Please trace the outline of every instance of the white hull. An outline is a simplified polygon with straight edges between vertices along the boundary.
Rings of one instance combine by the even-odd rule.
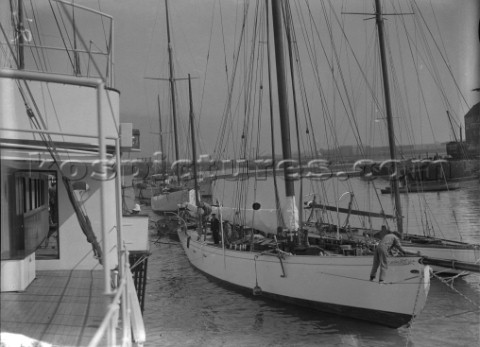
[[[186,234],[184,230],[179,229],[178,234],[186,254],[191,264],[200,271],[217,279],[251,292],[256,285],[261,288],[261,294],[268,297],[350,317],[369,321],[396,328],[408,323],[413,317],[419,314],[425,305],[430,284],[429,267],[421,265],[418,257],[402,257],[389,259],[389,266],[384,285],[368,280],[373,261],[373,256],[313,256],[287,255],[281,261],[276,255],[272,254],[224,249],[207,242],[197,241],[197,234],[194,230]]]
[[[189,200],[189,193],[188,189],[181,190],[170,192],[163,194],[156,195],[151,198],[151,205],[152,211],[159,212],[165,212],[178,211],[179,205],[183,204]]]
[[[138,201],[146,203],[151,202],[152,197],[159,194],[161,190],[161,189],[154,187],[147,187],[145,188],[136,188],[135,191],[135,198],[139,200]]]
[[[419,244],[414,245],[402,243],[402,247],[406,250],[413,252],[421,252],[421,255],[437,259],[441,259],[449,262],[451,266],[446,267],[435,265],[431,265],[433,272],[440,274],[469,274],[469,272],[464,270],[455,269],[455,263],[460,262],[474,266],[479,264],[480,256],[480,246],[475,248],[473,245],[469,248],[452,247],[437,245],[432,245],[428,246]]]

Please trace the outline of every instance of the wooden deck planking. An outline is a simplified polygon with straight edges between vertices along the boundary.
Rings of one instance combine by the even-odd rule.
[[[73,271],[38,271],[36,278],[30,285],[25,292],[1,293],[1,333],[8,333],[21,334],[36,340],[59,346],[86,346],[101,323],[106,311],[106,305],[103,293],[103,274],[101,270],[90,271],[86,270],[75,270]]]

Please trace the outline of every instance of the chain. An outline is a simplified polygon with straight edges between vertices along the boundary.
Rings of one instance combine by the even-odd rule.
[[[411,319],[408,324],[407,337],[406,341],[405,346],[408,347],[410,340],[410,339],[412,332],[413,325],[416,318],[415,311],[418,301],[420,292],[421,286],[422,285],[418,286],[417,293]],[[425,271],[424,274],[425,276]],[[422,278],[424,277],[423,275]]]

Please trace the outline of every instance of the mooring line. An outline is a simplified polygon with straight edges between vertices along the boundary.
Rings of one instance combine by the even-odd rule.
[[[459,291],[453,286],[453,282],[457,277],[458,276],[453,276],[453,277],[447,280],[440,277],[434,274],[432,275],[450,288],[462,297],[480,310],[480,305],[469,298],[465,295]]]

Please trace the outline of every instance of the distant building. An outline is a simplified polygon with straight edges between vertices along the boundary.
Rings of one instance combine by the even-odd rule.
[[[464,142],[451,141],[446,144],[446,151],[449,156],[454,159],[465,159],[466,157],[466,153],[465,149],[466,147],[466,143]]]
[[[140,130],[138,129],[133,129],[132,134],[132,148],[139,150],[141,149],[140,142]]]
[[[476,157],[480,156],[480,101],[470,109],[467,113],[464,118],[465,122],[465,127],[466,143],[467,151],[471,156]]]

